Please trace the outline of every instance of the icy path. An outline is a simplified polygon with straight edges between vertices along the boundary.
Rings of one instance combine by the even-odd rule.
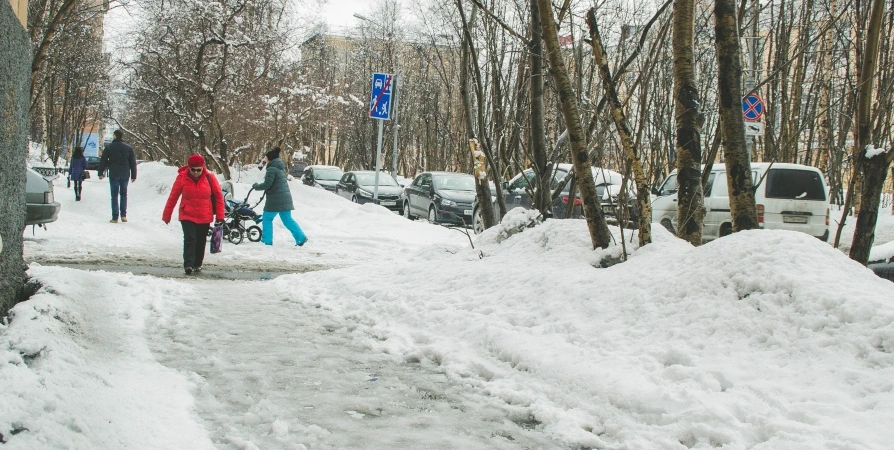
[[[422,365],[395,361],[391,356],[365,349],[353,344],[354,328],[346,319],[329,316],[324,310],[271,297],[269,285],[262,282],[201,281],[185,284],[196,291],[183,308],[149,320],[148,328],[157,331],[149,340],[153,352],[162,364],[185,373],[196,386],[196,407],[214,444],[222,449],[552,449],[561,447],[544,435],[511,421],[491,397],[481,396]]]

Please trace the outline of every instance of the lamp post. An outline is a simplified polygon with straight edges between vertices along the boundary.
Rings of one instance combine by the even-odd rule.
[[[398,131],[399,127],[398,118],[398,64],[399,62],[397,50],[397,44],[395,41],[394,56],[394,62],[393,69],[394,75],[392,81],[392,92],[394,93],[392,102],[393,130],[393,167],[392,176],[396,179],[398,167]],[[379,26],[384,30],[385,27],[374,21],[358,13],[354,13],[353,17],[370,23]],[[393,33],[387,34],[393,38]]]

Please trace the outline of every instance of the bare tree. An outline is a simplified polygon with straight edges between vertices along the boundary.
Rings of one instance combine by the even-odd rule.
[[[579,192],[593,247],[605,248],[609,246],[611,238],[596,192],[594,179],[591,175],[591,167],[586,146],[586,138],[581,124],[578,107],[578,103],[560,48],[556,26],[553,20],[552,7],[549,0],[538,0],[544,41],[552,73],[562,106],[561,111],[567,127],[577,186]]]
[[[750,164],[750,156],[746,150],[744,131],[744,120],[741,107],[742,97],[742,81],[741,52],[739,40],[737,15],[735,2],[731,0],[715,0],[715,32],[718,72],[718,96],[721,130],[727,176],[733,231],[753,229],[759,226],[756,208],[753,183]]]
[[[705,212],[701,173],[701,144],[700,130],[704,119],[700,112],[693,53],[695,6],[693,0],[676,0],[674,4],[673,21],[673,37],[674,108],[676,127],[676,160],[678,191],[678,216],[677,236],[697,246],[701,244],[703,224]]]
[[[873,0],[871,9],[869,26],[866,32],[866,40],[858,83],[857,112],[855,140],[858,157],[855,163],[864,177],[860,194],[862,205],[858,214],[856,227],[850,253],[850,258],[865,265],[868,261],[871,248],[874,241],[881,192],[885,183],[888,168],[894,159],[894,150],[876,150],[873,145],[872,115],[873,89],[879,50],[879,42],[882,32],[882,19],[885,8],[884,0]]]

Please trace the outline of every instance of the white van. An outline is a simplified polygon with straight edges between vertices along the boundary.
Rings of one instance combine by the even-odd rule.
[[[766,229],[779,229],[805,232],[827,242],[829,235],[829,192],[821,172],[816,168],[799,164],[767,163],[752,163],[752,180],[757,186],[755,198],[760,226]],[[705,191],[705,214],[703,234],[703,240],[707,241],[731,234],[732,229],[725,164],[714,164]],[[674,233],[677,227],[677,174],[675,169],[663,182],[660,187],[652,192],[658,197],[652,203],[652,222],[661,224]]]

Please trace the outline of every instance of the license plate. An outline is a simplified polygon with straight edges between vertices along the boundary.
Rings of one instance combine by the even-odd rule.
[[[396,205],[396,202],[394,201],[383,201],[379,203],[383,206],[392,206]]]
[[[783,223],[787,223],[806,224],[808,221],[808,217],[806,216],[783,216]]]
[[[471,216],[472,214],[472,210],[464,210],[464,215]]]

